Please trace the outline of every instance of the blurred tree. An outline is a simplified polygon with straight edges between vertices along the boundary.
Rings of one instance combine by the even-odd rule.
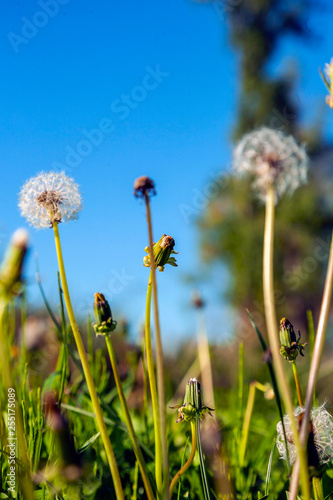
[[[332,183],[328,166],[333,162],[333,148],[325,142],[318,124],[307,130],[301,128],[298,117],[299,110],[293,101],[292,89],[295,75],[272,76],[272,71],[268,74],[267,67],[280,40],[287,34],[309,38],[310,34],[306,27],[305,19],[309,6],[307,0],[302,0],[297,4],[284,0],[242,0],[228,9],[232,43],[240,55],[239,107],[234,132],[235,139],[260,126],[265,125],[293,134],[306,142],[311,161],[310,183],[296,191],[292,197],[282,199],[277,207],[275,235],[275,285],[278,316],[288,316],[296,328],[304,327],[306,320],[305,309],[310,309],[316,314],[320,305],[323,281],[329,250],[330,236],[333,224]],[[199,222],[201,233],[201,248],[206,261],[221,260],[226,264],[231,277],[228,297],[232,305],[241,311],[248,307],[255,316],[258,323],[263,327],[262,259],[264,206],[254,198],[248,181],[230,176],[226,178],[224,173],[218,194],[211,199]]]
[[[285,35],[293,35],[306,39],[310,37],[310,32],[307,27],[306,19],[309,9],[308,0],[301,0],[297,2],[285,0],[241,0],[229,10],[229,17],[231,33],[231,40],[240,55],[240,79],[238,117],[233,135],[237,139],[250,130],[263,125],[283,127],[289,132],[295,132],[294,128],[298,117],[298,110],[292,99],[293,79],[296,75],[292,73],[273,78],[268,77],[267,66],[271,59],[278,44]]]

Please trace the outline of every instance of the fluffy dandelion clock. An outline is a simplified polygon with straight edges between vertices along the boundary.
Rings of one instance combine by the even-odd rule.
[[[19,207],[23,216],[27,219],[29,223],[38,228],[48,228],[55,222],[64,222],[77,219],[78,214],[83,207],[81,195],[78,186],[72,178],[68,177],[63,173],[50,172],[48,173],[41,172],[40,174],[26,182],[22,188],[19,197]]]
[[[237,145],[234,151],[234,169],[240,174],[249,174],[253,180],[252,186],[261,200],[265,201],[267,191],[272,185],[274,188],[275,203],[286,193],[291,194],[301,185],[307,181],[308,159],[304,146],[298,146],[292,136],[286,136],[283,132],[264,127],[253,132],[246,134]]]
[[[311,427],[308,445],[308,460],[310,465],[316,465],[315,463],[310,464],[311,461],[320,463],[316,464],[319,466],[323,465],[329,461],[333,453],[333,418],[327,411],[324,406],[312,407],[310,414]],[[284,417],[284,422],[286,433],[290,463],[293,465],[297,457],[297,450],[294,442],[289,415]],[[286,448],[281,420],[277,425],[277,439],[276,444],[279,452],[282,459],[286,459]],[[304,413],[304,408],[298,407],[294,411],[295,418],[299,421]],[[312,440],[312,446],[310,442]]]

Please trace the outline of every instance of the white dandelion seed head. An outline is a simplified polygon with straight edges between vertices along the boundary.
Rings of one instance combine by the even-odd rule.
[[[330,461],[331,457],[333,454],[333,419],[323,405],[319,407],[314,407],[311,409],[310,416],[312,422],[314,437],[314,441],[319,460],[322,465]],[[293,439],[293,435],[289,415],[286,415],[283,420],[284,422],[288,446],[289,459],[292,466],[297,458],[297,451]],[[280,421],[277,425],[277,438],[276,445],[282,459],[286,460],[286,449],[283,431],[282,422]],[[296,420],[305,409],[301,407],[297,407],[294,412]]]
[[[66,176],[65,173],[50,172],[46,173],[42,172],[41,173],[27,181],[22,188],[19,197],[19,207],[21,211],[21,215],[25,217],[30,224],[38,228],[49,228],[53,222],[66,222],[77,219],[78,214],[83,208],[81,195],[78,186],[72,178]]]
[[[237,145],[234,151],[233,165],[236,172],[242,175],[249,174],[253,179],[252,186],[261,200],[265,201],[267,190],[272,184],[274,186],[275,198],[276,203],[285,193],[291,194],[301,185],[307,182],[308,158],[305,149],[303,145],[299,146],[292,136],[287,136],[281,132],[266,127],[262,127],[256,131],[246,134]]]

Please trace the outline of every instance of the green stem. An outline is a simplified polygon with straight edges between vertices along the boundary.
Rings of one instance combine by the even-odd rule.
[[[80,358],[90,396],[96,417],[98,428],[101,434],[111,472],[112,477],[116,494],[117,500],[124,500],[124,496],[119,473],[113,450],[105,424],[92,377],[81,335],[77,324],[72,306],[68,287],[63,258],[58,227],[58,223],[54,221],[53,225],[58,262],[65,303],[69,319]]]
[[[323,492],[321,479],[317,477],[313,477],[312,480],[313,489],[314,495],[314,499],[317,500],[324,500],[324,497]]]
[[[151,275],[153,291],[153,302],[154,310],[155,328],[156,350],[156,361],[157,377],[158,397],[160,421],[160,429],[162,453],[163,483],[163,498],[168,499],[169,469],[168,458],[168,452],[166,426],[165,397],[164,376],[163,351],[160,328],[156,274],[156,268],[153,249],[154,241],[153,243],[152,223],[149,199],[149,195],[145,194],[145,199],[147,215],[148,232],[151,264]]]
[[[303,399],[301,389],[298,372],[297,366],[295,361],[291,361],[295,382],[297,393],[299,405],[301,407],[303,407]]]
[[[132,422],[122,385],[117,364],[116,358],[111,339],[108,333],[105,336],[107,346],[114,375],[116,385],[118,392],[119,397],[125,417],[126,424],[132,441],[133,447],[140,469],[142,477],[145,487],[148,499],[150,500],[154,500],[154,496],[151,485],[149,480],[145,462],[138,442]]]
[[[267,190],[266,201],[265,223],[264,240],[263,263],[263,281],[264,303],[267,331],[275,370],[281,394],[290,419],[293,436],[300,460],[300,468],[302,488],[304,496],[304,500],[310,500],[310,486],[305,446],[300,446],[299,434],[294,414],[294,409],[290,392],[284,369],[283,359],[280,354],[278,325],[276,315],[274,297],[273,268],[273,254],[275,205],[274,194],[274,187],[272,186]]]
[[[178,480],[189,468],[193,461],[195,455],[196,449],[197,439],[196,422],[191,421],[192,442],[192,446],[190,455],[187,461],[183,466],[176,474],[172,480],[170,486],[169,492],[171,498],[173,490]]]
[[[303,446],[305,446],[308,438],[308,425],[310,418],[310,413],[315,392],[316,382],[325,341],[328,318],[331,303],[333,280],[333,237],[332,235],[330,252],[323,294],[320,313],[311,362],[305,401],[305,410],[302,419],[300,434],[300,441]],[[295,465],[291,482],[290,497],[289,495],[290,500],[295,500],[297,492],[296,490],[297,485],[299,470],[298,460]]]
[[[245,456],[250,425],[253,409],[255,397],[256,386],[256,382],[251,382],[249,392],[247,404],[245,412],[244,420],[242,430],[242,434],[239,453],[239,463],[240,467],[244,467],[244,460]]]
[[[151,339],[151,332],[150,319],[151,313],[152,277],[152,270],[150,273],[147,291],[145,325],[145,340],[147,359],[147,364],[150,389],[152,401],[154,425],[155,447],[155,465],[156,483],[158,494],[161,495],[162,491],[162,461],[161,444],[160,421],[160,417],[155,375],[153,355]]]

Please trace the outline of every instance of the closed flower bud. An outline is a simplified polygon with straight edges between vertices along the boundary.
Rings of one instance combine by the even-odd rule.
[[[296,335],[292,324],[286,318],[282,318],[280,322],[280,344],[281,342],[280,351],[281,355],[287,360],[291,361],[295,360],[299,353],[304,356],[302,352],[307,343],[300,343],[301,334],[298,330],[298,339],[296,339]]]
[[[103,294],[99,293],[95,293],[94,312],[95,318],[95,322],[93,326],[97,335],[104,335],[111,332],[116,328],[117,322],[113,320],[110,306]]]
[[[324,74],[320,69],[320,73],[329,93],[329,94],[330,95],[326,96],[326,102],[330,108],[333,108],[333,59],[331,59],[330,63],[326,63],[324,69]]]
[[[164,271],[164,267],[167,263],[173,266],[173,267],[177,267],[176,259],[170,255],[174,254],[179,254],[173,250],[175,243],[174,239],[170,236],[164,234],[156,244],[155,242],[153,248],[155,264],[159,269],[159,271]],[[150,249],[148,246],[144,249],[148,255],[144,257],[143,262],[145,267],[151,267]]]
[[[22,269],[24,260],[28,246],[28,235],[25,229],[18,229],[13,236],[9,247],[0,268],[0,293],[7,295],[16,295],[21,291]]]
[[[212,417],[211,411],[215,411],[207,406],[202,405],[201,393],[201,389],[200,384],[195,378],[191,378],[186,386],[185,395],[183,405],[179,406],[171,407],[178,410],[178,417],[176,421],[177,423],[185,421],[195,421],[197,416],[198,416],[200,420],[204,417],[205,413],[209,413]]]

